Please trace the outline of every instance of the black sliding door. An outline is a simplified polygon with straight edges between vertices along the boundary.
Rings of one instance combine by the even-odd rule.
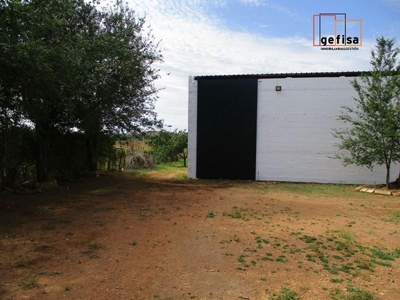
[[[254,78],[248,79],[236,79],[232,78],[222,79],[204,79],[198,78],[197,150],[196,177],[206,179],[238,179],[255,180],[256,154],[257,101],[257,88],[258,80]]]

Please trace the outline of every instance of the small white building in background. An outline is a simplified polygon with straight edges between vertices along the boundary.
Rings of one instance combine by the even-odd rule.
[[[203,76],[189,77],[189,142],[188,146],[189,166],[188,174],[190,178],[227,179],[245,179],[249,180],[361,184],[384,184],[386,171],[385,166],[376,166],[372,172],[368,169],[352,165],[344,167],[341,160],[333,159],[338,150],[336,143],[341,142],[332,136],[332,129],[347,126],[337,118],[342,111],[342,106],[353,106],[356,93],[349,81],[362,74],[358,72],[343,72],[341,73],[310,73]],[[398,166],[392,166],[391,179],[397,178]]]

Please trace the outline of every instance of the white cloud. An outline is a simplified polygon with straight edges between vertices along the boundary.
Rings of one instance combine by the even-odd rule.
[[[243,3],[243,4],[255,6],[260,6],[265,5],[264,1],[260,0],[239,0],[239,2]]]
[[[400,9],[400,0],[383,0],[384,2],[388,3],[388,4],[393,6],[399,9]]]
[[[166,124],[170,124],[174,128],[182,129],[187,128],[187,121],[188,75],[244,74],[269,73],[319,72],[326,71],[353,71],[369,69],[369,52],[374,42],[363,41],[363,47],[358,51],[322,51],[312,46],[311,29],[309,37],[271,38],[247,32],[235,32],[226,27],[223,22],[210,13],[210,8],[205,0],[147,0],[130,3],[132,8],[136,10],[139,15],[147,15],[147,22],[151,27],[157,40],[163,39],[160,45],[163,51],[164,61],[160,66],[162,78],[157,82],[157,86],[164,89],[160,91],[159,98],[156,108],[160,118],[164,119]],[[211,5],[224,5],[225,1],[220,0]],[[258,0],[247,0],[247,2],[253,2]]]

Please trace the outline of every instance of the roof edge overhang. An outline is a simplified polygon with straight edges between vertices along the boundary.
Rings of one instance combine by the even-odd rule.
[[[248,79],[252,78],[261,79],[267,79],[290,78],[309,78],[316,77],[314,78],[329,77],[356,77],[370,73],[367,71],[348,71],[344,72],[321,72],[299,73],[277,73],[257,74],[253,74],[221,75],[216,75],[194,76],[195,80],[220,79]]]

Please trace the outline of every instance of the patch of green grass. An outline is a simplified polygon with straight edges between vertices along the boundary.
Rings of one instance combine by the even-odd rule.
[[[345,185],[333,184],[326,184],[304,183],[281,183],[274,185],[282,190],[290,192],[297,195],[304,195],[310,197],[326,197],[349,196],[349,191],[352,191],[354,195],[353,197],[359,196],[353,192],[353,188],[349,186]]]
[[[397,211],[392,211],[390,215],[388,217],[382,218],[382,220],[396,224],[400,224],[400,211],[399,211],[395,210]]]
[[[242,215],[240,211],[239,212],[235,206],[232,211],[233,212],[228,213],[227,215],[233,218],[242,218]]]
[[[331,277],[330,282],[337,284],[339,284],[343,282],[344,280],[345,279],[337,278],[332,278]]]
[[[335,299],[340,300],[338,299],[343,299],[344,296],[345,298],[343,290],[339,288],[332,288],[334,289],[330,290],[329,295],[331,299]]]
[[[179,159],[178,161],[174,162],[167,163],[157,164],[152,168],[137,170],[132,170],[128,172],[131,175],[138,177],[145,177],[149,176],[149,173],[154,171],[166,174],[167,173],[172,173],[175,171],[188,169],[185,166],[184,168],[183,159]],[[182,180],[187,179],[187,175],[185,174],[176,174],[173,179],[177,179]]]
[[[326,264],[329,262],[328,260],[322,252],[320,252],[319,254],[318,252],[318,257],[321,261],[322,262]]]
[[[87,248],[90,250],[94,250],[102,248],[102,245],[100,243],[94,242],[92,243],[90,243]]]
[[[371,259],[371,263],[372,263],[383,266],[387,267],[391,267],[393,265],[390,262],[386,261],[380,261],[375,259]]]
[[[392,217],[396,218],[400,218],[400,211],[393,211],[392,213]]]
[[[303,251],[302,250],[298,248],[291,248],[289,252],[292,254],[298,253]]]
[[[385,253],[376,248],[372,248],[371,250],[370,248],[371,253],[371,257],[374,258],[378,258],[384,260],[389,260],[394,261],[395,259],[391,253]]]
[[[215,216],[214,212],[212,211],[211,211],[207,214],[206,218],[214,218]]]
[[[344,272],[345,273],[350,273],[351,269],[353,269],[353,268],[347,265],[342,265],[340,269],[340,271]]]
[[[348,250],[348,244],[342,241],[335,241],[336,249],[334,249],[340,251],[344,250]]]
[[[65,291],[70,291],[71,289],[72,288],[68,285],[67,284],[64,288]]]
[[[282,263],[286,263],[287,261],[286,257],[283,255],[281,255],[275,260]]]
[[[300,299],[299,295],[294,291],[293,291],[288,288],[284,287],[279,291],[273,293],[272,297],[269,297],[269,299],[274,300],[293,300]]]
[[[158,171],[165,173],[168,173],[175,169],[184,169],[188,167],[184,167],[183,160],[184,159],[179,159],[178,161],[166,163],[158,164],[152,169],[149,170],[153,170]]]
[[[339,231],[339,236],[343,239],[345,244],[348,245],[354,241],[355,234],[352,232],[348,230],[343,230]]]
[[[37,287],[38,287],[38,278],[35,276],[31,276],[27,281],[23,280],[18,283],[18,287],[19,285],[23,290],[30,289]]]
[[[188,179],[188,175],[184,173],[179,173],[175,175],[174,174],[174,179],[183,180],[184,180]]]
[[[305,249],[309,249],[314,251],[319,252],[319,248],[320,248],[318,244],[313,244],[315,243],[311,244]]]
[[[29,261],[21,261],[17,262],[13,264],[12,265],[13,268],[23,268],[27,267],[31,265],[31,262]]]
[[[102,245],[100,243],[94,242],[89,244],[88,243],[87,249],[83,252],[86,254],[90,254],[95,250],[102,248]]]
[[[266,261],[273,261],[273,259],[269,257],[263,256],[265,257],[261,257],[261,260]]]
[[[365,260],[361,261],[357,260],[356,262],[357,264],[356,266],[360,269],[367,270],[371,272],[375,271],[374,270],[374,266],[372,262],[371,261],[367,261]]]
[[[331,267],[329,271],[331,274],[338,275],[339,273],[339,269],[337,269],[337,265],[336,267],[335,265]]]
[[[312,237],[307,235],[303,235],[303,237],[299,238],[302,240],[307,243],[311,243],[317,240],[315,237]]]
[[[314,255],[308,254],[306,254],[307,261],[314,262],[315,262],[315,260],[313,256]]]
[[[392,256],[395,258],[400,258],[400,249],[396,248],[396,249],[392,251]]]
[[[140,170],[135,170],[129,171],[129,174],[136,177],[146,177],[148,176],[148,172],[152,170],[153,169],[144,169]]]
[[[344,300],[374,300],[375,298],[375,294],[371,292],[358,287],[355,287],[351,285],[347,285],[348,294],[345,296]]]

